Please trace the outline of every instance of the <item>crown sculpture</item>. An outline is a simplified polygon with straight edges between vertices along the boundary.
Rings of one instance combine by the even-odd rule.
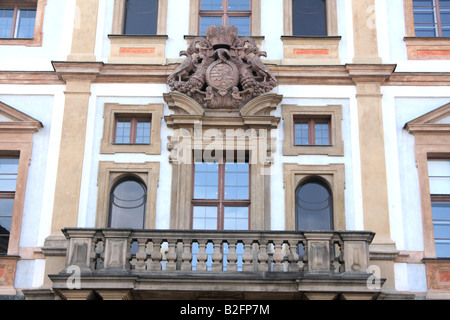
[[[199,103],[202,107],[212,109],[239,109],[253,98],[271,90],[277,85],[277,80],[260,59],[261,56],[267,56],[265,51],[260,51],[253,38],[247,37],[238,37],[238,31],[235,26],[229,25],[224,27],[210,26],[206,31],[206,37],[197,37],[193,39],[186,51],[181,51],[179,55],[187,57],[168,77],[167,82],[171,90],[180,92],[189,96]]]

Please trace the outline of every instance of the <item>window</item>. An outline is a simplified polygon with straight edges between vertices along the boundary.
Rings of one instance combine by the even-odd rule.
[[[327,186],[321,181],[317,179],[307,181],[298,187],[295,194],[296,216],[296,230],[333,230],[333,201],[331,192]]]
[[[104,113],[103,136],[100,147],[100,152],[105,154],[116,153],[133,153],[160,154],[161,150],[161,144],[160,131],[163,108],[163,104],[132,105],[109,104],[104,105]]]
[[[431,201],[431,209],[433,226],[436,257],[450,257],[450,160],[440,160],[435,159],[431,160],[428,160],[428,167]]]
[[[0,254],[6,254],[8,250],[9,238],[13,213],[13,209],[19,162],[19,158],[4,158],[0,158]]]
[[[237,27],[240,36],[249,36],[251,33],[251,0],[200,0],[200,8],[199,13],[200,19],[199,23],[200,35],[205,35],[207,28],[211,25],[225,26],[226,25],[233,25]]]
[[[139,180],[134,178],[125,178],[117,183],[112,189],[110,197],[110,202],[109,227],[116,228],[126,228],[143,229],[145,224],[145,218],[147,195],[145,184]]]
[[[413,9],[414,21],[415,37],[450,37],[450,0],[413,0]]]
[[[330,145],[330,120],[325,118],[321,119],[321,118],[299,118],[295,119],[294,128],[295,132],[294,133],[295,145]]]
[[[326,6],[327,8],[326,0],[292,0],[292,27],[294,36],[328,36],[327,27],[327,17]]]
[[[0,38],[33,38],[34,34],[35,23],[36,15],[36,7],[32,8],[15,6],[9,7],[0,7]]]
[[[229,162],[223,161],[218,163],[200,162],[196,162],[194,166],[194,184],[192,204],[192,229],[249,230],[249,208],[250,204],[249,181],[250,166],[248,162]]]
[[[158,8],[159,0],[126,0],[125,7],[125,13],[123,30],[123,34],[149,35],[153,35],[157,34],[158,12]]]
[[[291,155],[294,156],[302,154],[311,154],[335,156],[344,156],[344,148],[342,136],[342,106],[338,105],[316,106],[283,105],[282,108],[284,137],[283,138],[283,155],[287,156]]]
[[[150,144],[151,122],[151,118],[143,116],[141,117],[119,117],[116,119],[115,138],[115,143],[120,144]]]
[[[345,164],[317,165],[302,165],[290,163],[285,163],[283,166],[283,174],[285,193],[285,230],[346,230],[345,213]]]

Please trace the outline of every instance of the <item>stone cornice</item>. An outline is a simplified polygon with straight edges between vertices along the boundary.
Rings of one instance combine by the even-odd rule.
[[[450,82],[450,72],[395,72],[395,65],[373,64],[321,65],[287,65],[267,64],[268,69],[277,77],[278,85],[355,85],[355,81],[380,81],[382,86],[448,86]],[[176,69],[178,63],[162,65],[134,64],[106,64],[102,62],[69,62],[59,61],[52,63],[55,71],[0,71],[0,84],[58,85],[63,85],[68,79],[83,78],[91,79],[93,83],[137,83],[166,84],[168,75]]]

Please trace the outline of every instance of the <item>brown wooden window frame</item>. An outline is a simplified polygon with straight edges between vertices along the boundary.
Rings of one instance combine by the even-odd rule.
[[[9,38],[2,38],[5,39],[33,39],[31,38],[21,38],[15,37],[16,30],[18,26],[17,21],[19,10],[33,10],[36,12],[36,16],[37,16],[37,1],[29,1],[22,4],[14,3],[16,2],[6,1],[4,5],[2,0],[1,2],[0,0],[0,9],[7,9],[14,10],[11,29],[11,33]],[[36,17],[35,18],[35,28],[36,26]]]
[[[151,140],[151,131],[152,119],[151,115],[136,115],[130,116],[126,115],[122,115],[118,114],[120,115],[116,115],[115,119],[114,128],[114,144],[122,145],[131,144],[146,145],[150,144]],[[149,121],[150,123],[149,142],[147,143],[136,143],[137,131],[137,123],[140,121],[144,121],[142,120]],[[119,121],[127,121],[129,120],[130,122],[130,137],[129,142],[123,142],[121,143],[116,141],[117,137],[117,125]]]
[[[229,0],[222,0],[222,10],[201,10],[201,0],[199,0],[199,21],[198,30],[201,30],[201,17],[222,17],[222,26],[228,25],[228,21],[229,17],[249,17],[249,35],[252,35],[252,1],[254,0],[249,0],[249,4],[250,10],[228,10],[229,4]]]
[[[0,38],[0,45],[13,45],[30,46],[37,47],[42,46],[43,36],[43,27],[45,8],[48,0],[25,0],[21,1],[13,0],[0,0],[0,8],[11,8],[9,9],[17,8],[16,11],[15,17],[17,17],[17,10],[22,9],[31,9],[36,10],[35,22],[34,29],[33,38],[16,38],[12,37],[8,38]],[[17,19],[13,19],[13,24],[15,24]],[[14,32],[15,28],[14,26],[11,32]]]
[[[195,180],[195,163],[198,163],[204,160],[198,160],[194,162],[192,173],[192,191],[191,211],[190,228],[193,229],[194,215],[194,207],[198,206],[217,207],[217,230],[224,230],[224,215],[225,207],[248,207],[248,231],[251,227],[251,218],[250,214],[251,210],[251,164],[247,161],[249,167],[248,172],[248,199],[238,199],[234,200],[230,199],[225,199],[225,172],[226,158],[224,157],[218,161],[218,195],[217,199],[198,199],[194,198]]]
[[[331,118],[329,117],[294,117],[294,123],[293,127],[294,133],[293,138],[294,136],[294,146],[309,146],[307,145],[316,146],[327,146],[331,145],[332,138],[331,135]],[[327,122],[328,126],[328,144],[316,144],[315,141],[315,123],[318,122]],[[295,142],[296,138],[295,131],[295,125],[300,122],[307,122],[308,124],[308,144],[296,144]]]
[[[414,31],[416,27],[416,24],[425,25],[431,25],[435,26],[435,30],[437,34],[433,37],[443,37],[442,32],[441,11],[440,0],[434,0],[435,5],[433,6],[414,6],[413,0],[411,0],[412,2],[412,7],[413,13],[414,15],[414,10],[416,7],[421,8],[431,8],[434,14],[435,19],[435,23],[418,23],[414,20]]]

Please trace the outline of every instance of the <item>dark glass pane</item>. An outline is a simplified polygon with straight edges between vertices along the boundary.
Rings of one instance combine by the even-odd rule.
[[[435,243],[436,257],[441,258],[446,258],[450,257],[450,240],[436,240]]]
[[[244,200],[249,200],[249,163],[235,163],[225,162],[225,191],[224,198],[228,200],[235,200],[239,199]]]
[[[445,37],[450,37],[450,25],[443,25],[442,28],[442,36]]]
[[[429,25],[431,26],[416,26],[415,31],[415,36],[418,37],[435,37],[437,36],[436,29],[434,25]]]
[[[148,120],[138,120],[137,122],[136,135],[136,143],[139,144],[149,144],[150,142],[151,122]]]
[[[432,202],[432,216],[433,220],[446,220],[450,221],[450,202]]]
[[[298,36],[327,36],[326,5],[326,0],[292,0],[293,35]]]
[[[11,36],[11,31],[13,22],[14,10],[12,9],[0,9],[0,38],[10,38]]]
[[[20,10],[19,11],[19,18],[17,32],[16,38],[33,38],[34,34],[35,22],[36,14],[36,10],[28,9],[22,9]]]
[[[249,36],[250,34],[250,17],[229,17],[228,20],[228,25],[233,25],[238,29],[239,35],[240,36]]]
[[[432,24],[436,22],[435,17],[434,10],[414,8],[414,20],[415,24],[424,24],[422,23],[428,24]]]
[[[117,184],[111,194],[110,205],[110,227],[117,228],[132,228],[141,229],[144,227],[144,223],[146,200],[146,190],[144,185],[134,180],[126,180]]]
[[[433,6],[434,4],[434,0],[413,0],[413,6]]]
[[[206,30],[209,26],[214,25],[218,26],[222,26],[222,17],[200,17],[200,35],[206,35]]]
[[[295,145],[308,145],[309,143],[309,137],[308,122],[304,121],[306,122],[295,122],[294,127]]]
[[[126,4],[125,25],[124,30],[124,34],[132,34],[149,35],[153,35],[157,33],[158,5],[159,0],[127,0]]]
[[[329,126],[328,122],[320,122],[316,121],[315,124],[315,144],[318,145],[329,145]]]
[[[298,188],[296,192],[296,218],[297,230],[333,230],[333,225],[332,220],[333,208],[332,197],[329,191],[325,186],[318,182],[308,182]]]
[[[200,10],[211,11],[222,11],[222,0],[201,0],[201,3]]]
[[[219,167],[217,163],[207,163],[204,162],[200,163],[196,163],[195,166],[194,189],[194,199],[218,199],[218,177]]]
[[[116,126],[116,132],[115,143],[120,143],[118,144],[126,143],[130,143],[130,137],[131,121],[129,120],[118,120]]]
[[[250,0],[229,0],[229,5],[228,10],[233,11],[249,11],[250,9]]]

